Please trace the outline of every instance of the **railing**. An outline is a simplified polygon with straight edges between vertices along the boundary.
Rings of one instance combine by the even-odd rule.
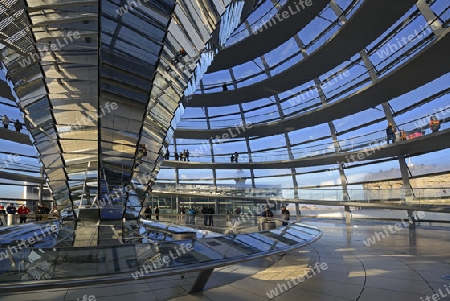
[[[349,152],[363,150],[367,150],[372,153],[387,144],[385,128],[377,131],[363,134],[345,139],[338,140],[340,152]],[[319,144],[311,146],[305,147],[301,145],[291,148],[294,159],[323,156],[336,154],[335,147],[333,142],[327,143],[319,143]],[[425,116],[422,118],[415,119],[405,123],[397,123],[396,142],[400,142],[400,129],[405,130],[407,137],[412,133],[428,134],[432,133],[428,126],[429,117]],[[282,151],[272,151],[265,154],[256,152],[251,154],[252,162],[262,162],[286,160],[291,160],[286,149]],[[205,154],[210,149],[208,141],[194,149],[190,149],[190,162],[212,162],[212,156]],[[215,163],[221,162],[230,163],[230,158],[231,154],[219,154],[214,156]],[[238,163],[250,162],[250,156],[244,153],[239,155]],[[440,131],[448,129],[450,118],[442,119]],[[185,148],[183,145],[179,147]]]
[[[8,223],[8,216],[13,216],[12,221],[12,225],[15,225],[19,224],[18,219],[19,221],[21,216],[26,216],[27,221],[24,223],[28,223],[36,221],[43,221],[54,220],[59,219],[59,217],[54,215],[55,214],[21,214],[18,213],[14,214],[6,214],[4,215],[0,214],[0,221],[4,222],[5,227]]]
[[[257,189],[249,188],[223,187],[225,186],[218,187],[203,185],[196,185],[188,186],[178,185],[178,188],[168,184],[164,185],[159,184],[154,186],[153,195],[163,195],[168,193],[189,194],[204,194],[214,198],[219,196],[232,197],[271,199],[284,199],[285,202],[294,201],[298,202],[305,201],[314,201],[341,202],[345,199],[342,189],[332,189],[328,188],[322,189],[305,189],[283,188],[261,188]],[[441,205],[446,205],[450,204],[450,187],[441,187],[443,188],[385,189],[347,189],[347,199],[352,202],[376,203],[380,202],[422,205],[428,204]],[[298,194],[298,198],[293,196]]]

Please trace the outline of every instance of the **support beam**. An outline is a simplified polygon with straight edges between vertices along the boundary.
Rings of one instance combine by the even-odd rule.
[[[439,37],[443,34],[444,30],[441,23],[438,18],[431,9],[426,0],[419,0],[416,4],[417,7],[429,25],[432,29],[435,35]]]
[[[249,158],[249,163],[253,163],[252,157],[252,153],[249,140],[249,138],[246,134],[245,139],[246,145]],[[244,126],[246,124],[246,120],[243,107],[242,104],[238,104],[240,112],[242,125],[243,124]],[[230,68],[229,71],[231,77],[233,81],[234,90],[235,89],[237,89],[237,82],[232,68]],[[249,169],[251,177],[252,187],[252,188],[256,188],[254,172],[253,167]]]
[[[189,293],[193,293],[197,292],[202,291],[205,285],[209,279],[212,274],[214,269],[206,269],[208,270],[204,270],[200,271],[195,280],[193,284]]]
[[[414,195],[412,187],[409,180],[409,169],[405,161],[405,159],[404,155],[399,155],[398,157],[402,179],[404,191],[405,191],[405,202],[407,203],[411,203]]]
[[[347,225],[350,225],[351,223],[352,216],[350,208],[350,206],[344,206],[345,214],[345,220]]]
[[[339,163],[339,169],[338,167],[343,193],[343,201],[348,201],[349,199],[348,195],[347,182],[347,178],[342,164]],[[332,139],[336,154],[340,154],[340,146],[338,138],[337,140],[336,129],[334,124],[331,120],[330,122],[328,122],[330,133]],[[323,106],[327,105],[328,101],[325,94],[322,89],[321,82],[319,78],[314,78],[315,87],[318,92],[321,102]],[[309,57],[306,51],[304,43],[297,34],[294,38],[299,48],[302,49],[302,56],[305,58]],[[335,6],[333,10],[334,10],[337,16],[341,16],[342,12],[335,2]],[[344,25],[345,18],[341,21]]]
[[[416,218],[414,214],[414,210],[407,210],[408,217],[409,221],[409,227],[410,229],[414,229],[415,228]]]

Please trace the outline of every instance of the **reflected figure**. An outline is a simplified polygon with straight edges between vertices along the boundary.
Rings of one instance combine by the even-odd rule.
[[[155,208],[155,212],[154,210],[156,220],[159,220],[159,208],[157,205]]]
[[[353,229],[352,225],[347,225],[346,228],[347,247],[351,247],[352,245],[352,229]]]
[[[415,228],[409,228],[409,245],[410,247],[414,247],[418,246],[416,244],[416,233]]]
[[[27,216],[26,216],[30,211],[30,209],[23,204],[19,207],[17,213],[20,214],[20,223],[25,223],[27,219]]]
[[[6,211],[4,207],[5,206],[0,205],[0,226],[4,226],[2,225],[7,224],[6,215]],[[2,217],[3,218],[5,222],[3,223]]]
[[[287,210],[285,206],[282,206],[281,209],[282,219],[286,221],[283,221],[282,224],[283,226],[287,226],[288,224],[289,219],[290,221],[290,214],[289,210]]]
[[[152,211],[152,210],[151,206],[147,206],[144,212],[146,220],[147,219],[151,219]]]

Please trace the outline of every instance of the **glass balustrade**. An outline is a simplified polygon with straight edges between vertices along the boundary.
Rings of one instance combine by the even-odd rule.
[[[281,202],[288,202],[294,200],[294,195],[298,195],[298,201],[319,201],[336,202],[343,201],[344,197],[342,188],[324,188],[306,189],[300,188],[296,189],[292,188],[241,188],[229,186],[223,186],[217,187],[205,185],[178,185],[178,188],[173,184],[159,184],[154,187],[153,193],[156,195],[168,193],[184,194],[189,195],[203,194],[202,197],[213,198],[219,196],[242,197],[243,201],[246,198],[260,198],[274,200],[278,200]],[[347,189],[347,195],[349,202],[380,203],[389,203],[403,205],[446,205],[450,204],[450,189],[444,188],[383,189],[368,189]]]
[[[375,132],[361,134],[344,140],[337,140],[340,148],[340,153],[366,151],[375,152],[381,148],[387,146],[385,128]],[[291,148],[292,154],[294,159],[309,158],[319,158],[325,156],[330,156],[336,154],[334,143],[327,143],[321,144],[319,141],[317,145],[305,147],[302,145],[295,146]],[[396,139],[396,143],[400,142],[400,130],[404,130],[407,136],[407,140],[412,139],[414,135],[427,135],[433,133],[428,127],[428,116],[419,119],[415,119],[405,123],[397,124]],[[238,163],[261,162],[265,162],[291,160],[286,150],[279,151],[263,152],[255,152],[251,154],[251,162],[249,155],[245,153],[239,154]],[[190,149],[190,162],[185,163],[206,162],[212,162],[212,156],[204,154],[205,150],[209,150],[209,143],[205,142],[204,144],[194,149]],[[230,163],[231,153],[224,155],[214,155],[214,163]],[[448,129],[449,118],[442,120],[440,131]]]

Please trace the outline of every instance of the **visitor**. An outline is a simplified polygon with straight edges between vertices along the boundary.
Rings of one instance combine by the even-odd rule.
[[[183,220],[183,215],[185,215],[186,211],[185,207],[183,206],[182,206],[179,211],[179,217],[178,215],[179,219],[179,223],[181,224]]]
[[[4,126],[5,129],[8,129],[9,122],[10,122],[9,118],[5,115],[3,115],[2,122]]]
[[[288,225],[288,223],[287,221],[291,220],[290,219],[290,214],[289,210],[287,210],[285,206],[282,206],[281,209],[281,213],[283,221],[282,224],[284,226]]]
[[[214,225],[213,220],[213,216],[215,213],[215,211],[211,204],[208,209],[208,226],[212,226]]]
[[[238,162],[238,157],[239,155],[236,151],[234,154],[234,159],[237,164]]]
[[[405,131],[403,130],[401,130],[400,133],[400,141],[403,141],[407,140],[407,135]]]
[[[147,206],[145,210],[144,209],[145,218],[147,219],[151,219],[152,210],[151,206]]]
[[[53,206],[52,212],[51,212],[53,217],[56,218],[60,218],[60,216],[59,212],[57,208],[57,206]]]
[[[43,217],[43,215],[41,215],[45,213],[45,209],[44,207],[40,202],[37,206],[35,211],[36,215],[36,221],[41,221]]]
[[[47,205],[43,204],[42,207],[43,207],[43,211],[44,215],[43,214],[44,220],[45,220],[49,219],[48,218],[49,213],[50,215],[51,210]]]
[[[188,223],[194,225],[195,223],[195,216],[197,212],[193,206],[191,206],[191,207],[188,211],[187,218],[188,216],[189,220]]]
[[[270,206],[266,206],[264,211],[263,212],[261,216],[266,218],[270,218],[273,217],[273,214],[269,207]]]
[[[178,152],[174,152],[174,157],[177,162],[179,159],[179,157]]]
[[[30,209],[23,204],[22,204],[17,211],[20,216],[20,223],[26,223],[27,217],[26,215],[30,212]]]
[[[207,226],[208,222],[208,210],[206,206],[203,206],[201,212],[203,214],[204,226]]]
[[[16,131],[16,132],[20,132],[22,129],[22,125],[18,119],[17,118],[14,124]]]
[[[232,164],[234,161],[234,155],[232,154],[230,160]]]
[[[395,127],[393,127],[392,123],[389,123],[387,129],[386,127],[387,143],[388,145],[390,140],[391,141],[393,142],[391,143],[395,143],[396,139],[395,132],[396,132]]]
[[[0,226],[3,226],[4,224],[2,218],[4,219],[5,223],[6,224],[7,224],[6,215],[6,211],[3,205],[0,205]]]
[[[429,125],[430,129],[433,133],[439,131],[440,127],[440,122],[434,115],[430,117],[430,120]]]
[[[159,220],[159,213],[160,211],[158,206],[156,206],[155,209],[155,216],[156,220]]]
[[[8,207],[6,209],[7,214],[9,215],[10,214],[14,214],[12,215],[16,214],[16,210],[17,211],[15,206],[11,203],[10,203]],[[13,224],[17,223],[16,222],[16,217],[13,217]]]

